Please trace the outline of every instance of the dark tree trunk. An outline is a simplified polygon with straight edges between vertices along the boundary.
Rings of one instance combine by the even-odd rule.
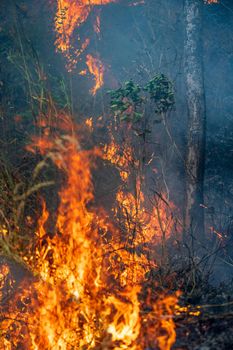
[[[188,116],[187,154],[186,157],[186,197],[185,222],[186,234],[191,233],[196,241],[204,241],[204,212],[201,206],[204,200],[203,195],[204,172],[205,158],[205,143],[206,121],[204,82],[203,74],[202,51],[202,14],[203,0],[185,0],[185,26],[186,34],[184,56],[185,54],[185,73],[187,98]]]

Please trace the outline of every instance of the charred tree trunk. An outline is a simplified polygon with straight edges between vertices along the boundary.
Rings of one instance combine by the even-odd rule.
[[[191,233],[197,242],[204,240],[204,212],[201,206],[204,200],[203,195],[204,172],[205,158],[205,143],[206,121],[204,82],[203,74],[202,51],[202,14],[203,0],[185,0],[185,26],[186,34],[184,54],[185,54],[185,74],[188,112],[188,127],[187,144],[186,167],[186,196],[185,223],[186,235]]]

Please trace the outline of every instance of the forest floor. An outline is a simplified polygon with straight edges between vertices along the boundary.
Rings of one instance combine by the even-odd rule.
[[[190,310],[193,309],[193,314],[189,315],[185,314],[176,317],[176,325],[177,341],[173,348],[177,350],[228,350],[233,349],[233,287],[232,282],[227,284],[221,283],[214,287],[207,283],[204,288],[203,285],[196,289],[195,293],[192,297],[186,296],[181,297],[182,302],[187,305],[192,305]]]
[[[173,349],[186,350],[228,350],[233,349],[233,335],[232,331],[233,323],[233,312],[225,314],[227,315],[221,314],[204,315],[193,320],[186,320],[177,321],[177,341]]]

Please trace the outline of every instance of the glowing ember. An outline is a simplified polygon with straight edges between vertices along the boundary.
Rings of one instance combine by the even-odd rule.
[[[86,118],[85,123],[86,125],[90,131],[93,131],[93,118],[91,117],[87,119]]]

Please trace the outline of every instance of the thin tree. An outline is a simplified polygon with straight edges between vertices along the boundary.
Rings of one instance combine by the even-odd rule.
[[[186,233],[189,231],[196,242],[204,240],[204,213],[202,205],[204,200],[203,188],[204,180],[205,158],[206,118],[205,97],[203,71],[202,52],[202,22],[203,0],[185,0],[185,29],[186,35],[184,48],[185,74],[187,98],[188,120],[187,150],[186,159],[186,197],[185,220]]]

